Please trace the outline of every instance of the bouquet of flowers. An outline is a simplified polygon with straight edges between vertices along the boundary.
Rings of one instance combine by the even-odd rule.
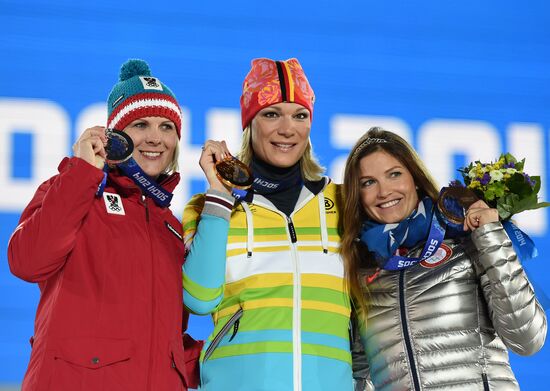
[[[537,196],[541,185],[539,176],[530,176],[523,171],[525,159],[518,161],[512,154],[507,153],[501,154],[497,162],[485,163],[477,161],[457,170],[463,175],[464,185],[458,181],[452,181],[451,186],[465,186],[473,191],[478,197],[486,202],[489,206],[497,209],[501,219],[506,220],[523,211],[550,206],[549,202],[538,202]]]

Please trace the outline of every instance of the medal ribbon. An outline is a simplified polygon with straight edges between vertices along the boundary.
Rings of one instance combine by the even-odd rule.
[[[510,221],[508,220],[502,222],[503,227],[507,233],[526,273],[527,274],[539,301],[543,308],[546,309],[550,308],[550,298],[543,287],[543,283],[539,283],[538,281],[540,273],[536,273],[530,268],[533,264],[531,261],[538,256],[538,252],[531,238]]]
[[[390,257],[381,268],[389,271],[401,270],[412,266],[421,261],[429,258],[436,253],[444,239],[446,229],[445,226],[440,223],[437,217],[437,212],[432,213],[432,218],[427,241],[426,241],[420,257],[416,258],[395,255]]]
[[[527,234],[522,231],[515,225],[511,221],[507,220],[502,222],[503,227],[511,240],[514,248],[519,257],[522,261],[526,261],[536,257],[539,254],[532,240]]]
[[[100,197],[102,196],[106,185],[107,179],[108,166],[105,162],[103,169],[103,177],[101,182],[98,186],[98,188],[96,192],[96,197]]]
[[[110,149],[114,151],[117,158],[121,158],[125,157],[125,152],[130,154],[127,160],[115,164],[127,177],[131,178],[136,185],[140,188],[145,195],[153,199],[156,204],[162,207],[169,207],[173,194],[167,191],[152,178],[148,176],[131,156],[131,150],[133,146],[130,138],[128,142],[130,146],[117,137],[109,137]],[[102,181],[99,185],[96,194],[99,198],[103,194],[106,184],[109,166],[106,162],[103,169],[104,175]]]
[[[163,187],[157,184],[155,180],[146,174],[132,157],[127,160],[117,165],[123,172],[127,176],[132,179],[137,186],[142,190],[145,195],[153,199],[156,204],[162,207],[169,207],[173,194],[164,189]]]

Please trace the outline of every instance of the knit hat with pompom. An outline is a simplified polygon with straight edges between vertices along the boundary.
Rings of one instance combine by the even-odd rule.
[[[181,138],[181,124],[182,120],[181,109],[172,91],[156,77],[151,76],[151,70],[145,61],[138,59],[130,59],[121,66],[119,81],[110,92],[108,99],[108,115],[107,128],[122,130],[135,120],[146,117],[164,117],[174,122],[177,130],[178,138]]]

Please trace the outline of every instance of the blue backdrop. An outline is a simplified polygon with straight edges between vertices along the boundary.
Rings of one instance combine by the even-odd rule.
[[[456,176],[456,168],[475,159],[490,160],[505,150],[527,159],[527,172],[543,177],[542,198],[550,199],[548,186],[550,110],[550,4],[537,0],[521,3],[509,1],[413,2],[324,1],[280,2],[245,1],[228,3],[224,1],[193,2],[163,1],[152,3],[139,0],[79,2],[64,0],[37,1],[0,0],[0,75],[0,249],[0,384],[19,384],[26,366],[38,293],[37,287],[10,276],[5,253],[9,236],[17,224],[18,216],[41,181],[54,174],[61,157],[71,153],[71,144],[88,125],[105,123],[105,98],[117,79],[120,64],[130,57],[148,60],[154,73],[174,90],[185,110],[180,165],[184,177],[173,207],[178,216],[190,195],[205,188],[197,162],[201,145],[206,138],[227,139],[235,151],[240,137],[239,99],[241,84],[253,57],[299,58],[317,95],[311,140],[320,159],[334,179],[341,180],[343,160],[354,141],[372,125],[380,125],[404,135],[415,146],[442,186]],[[543,270],[550,253],[548,213],[544,210],[520,215],[519,224],[533,237],[542,255],[529,266],[541,286],[550,290],[550,279]],[[523,390],[536,390],[549,382],[550,347],[546,346],[532,358],[512,356],[512,364]],[[210,319],[193,317],[190,332],[201,339],[211,330]]]

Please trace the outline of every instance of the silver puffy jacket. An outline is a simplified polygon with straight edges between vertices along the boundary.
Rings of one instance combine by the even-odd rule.
[[[362,387],[359,381],[357,389],[372,389],[372,383],[376,390],[494,390],[503,391],[520,389],[509,364],[507,348],[520,355],[532,355],[544,345],[547,328],[545,313],[535,297],[533,289],[501,224],[497,222],[483,225],[461,242],[446,240],[434,258],[401,271],[394,272],[382,270],[373,276],[372,270],[364,270],[361,277],[368,287],[367,299],[369,306],[367,322],[360,324],[360,335],[365,351],[361,352],[361,343],[355,343],[354,361],[355,377],[361,377],[361,368],[369,367],[371,384]],[[411,250],[410,256],[419,256],[422,246]]]

